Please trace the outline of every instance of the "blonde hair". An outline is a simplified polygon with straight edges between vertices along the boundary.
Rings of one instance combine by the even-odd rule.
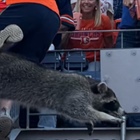
[[[95,27],[100,26],[102,21],[101,19],[101,15],[100,4],[100,0],[96,0],[97,2],[97,7],[96,8],[98,9],[94,9],[96,10],[92,12],[95,12],[95,16],[94,19],[95,23]],[[77,0],[77,2],[73,11],[74,12],[81,12],[80,4],[81,0]]]

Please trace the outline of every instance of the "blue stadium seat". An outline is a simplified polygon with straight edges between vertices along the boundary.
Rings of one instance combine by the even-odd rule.
[[[61,70],[61,66],[62,62],[61,64],[61,58],[59,53],[57,52],[52,51],[48,51],[46,54],[46,55],[42,61],[41,64],[42,64],[48,68],[51,69],[57,70]]]
[[[83,71],[88,69],[88,61],[86,60],[86,56],[84,52],[68,52],[67,54],[66,52],[64,63],[64,68],[69,71],[70,70],[79,71]]]

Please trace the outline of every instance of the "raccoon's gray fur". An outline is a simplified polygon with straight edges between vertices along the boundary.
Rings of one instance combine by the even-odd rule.
[[[49,108],[55,110],[59,113],[64,115],[72,119],[77,120],[81,122],[89,122],[93,123],[99,121],[107,121],[116,123],[121,121],[121,119],[110,115],[94,108],[94,106],[98,108],[97,106],[105,99],[99,98],[98,94],[93,94],[91,89],[90,82],[84,77],[77,74],[68,74],[55,71],[51,70],[47,70],[47,69],[36,64],[26,60],[14,54],[2,53],[1,51],[0,56],[0,99],[8,99],[12,100],[17,101],[25,105],[40,108]],[[103,82],[98,85],[98,90],[100,91],[105,87]]]

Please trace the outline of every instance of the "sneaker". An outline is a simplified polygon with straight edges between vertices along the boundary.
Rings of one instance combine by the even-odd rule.
[[[8,135],[9,135],[11,131],[13,126],[13,122],[10,116],[9,116],[5,113],[6,114],[1,113],[0,118],[0,140],[8,140]],[[0,111],[3,112],[4,108],[3,110]]]
[[[20,27],[14,24],[13,24],[6,26],[0,33],[0,48],[5,44],[3,43],[8,42],[15,43],[21,41],[23,38],[23,33]]]

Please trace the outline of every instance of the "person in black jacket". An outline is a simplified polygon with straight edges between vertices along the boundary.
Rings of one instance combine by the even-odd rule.
[[[70,0],[56,0],[56,4],[57,3],[60,14],[60,18],[61,22],[60,31],[71,31],[75,30],[74,22],[73,20],[73,16],[71,4]],[[53,43],[55,47],[55,49],[61,49],[60,42],[61,42],[62,34],[60,34],[58,33],[55,37]]]

